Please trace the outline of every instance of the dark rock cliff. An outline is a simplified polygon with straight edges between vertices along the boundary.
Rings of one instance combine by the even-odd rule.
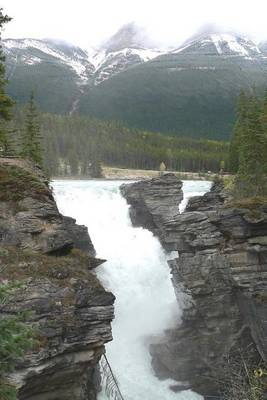
[[[173,213],[170,219],[167,215],[159,217],[158,221],[165,221],[159,228],[163,245],[167,243],[166,249],[178,250],[180,257],[169,262],[172,274],[172,278],[177,295],[180,300],[181,287],[188,296],[180,328],[168,332],[164,339],[159,343],[151,345],[152,362],[157,375],[162,378],[171,377],[179,381],[188,382],[190,387],[204,395],[218,395],[221,391],[224,379],[221,372],[224,357],[239,349],[245,354],[249,346],[253,348],[254,365],[267,360],[267,217],[267,205],[242,204],[237,206],[228,202],[221,184],[215,184],[211,191],[203,196],[190,199],[184,214]],[[130,200],[137,197],[136,186],[129,185],[128,190],[122,189],[131,206],[136,207]],[[141,183],[151,189],[152,181]],[[157,192],[152,194],[153,202],[157,197]],[[138,196],[142,197],[142,193],[147,191],[138,191]],[[131,193],[129,201],[128,193]],[[142,207],[142,201],[138,206]]]
[[[86,227],[77,225],[74,219],[62,216],[59,212],[45,178],[39,169],[21,160],[15,159],[0,159],[0,281],[22,281],[23,285],[18,294],[0,308],[1,317],[15,314],[26,310],[30,311],[28,322],[32,324],[38,333],[38,345],[28,353],[24,359],[18,361],[15,370],[8,376],[8,380],[18,388],[18,400],[53,400],[92,400],[96,400],[98,362],[104,351],[104,344],[112,339],[110,322],[113,318],[113,308],[114,296],[102,287],[92,269],[104,261],[95,258],[95,251]]]
[[[166,226],[175,216],[179,215],[179,205],[183,198],[182,183],[174,174],[170,173],[149,180],[141,181],[131,184],[123,184],[120,188],[122,194],[131,206],[130,211],[130,216],[134,226],[140,226],[151,230],[160,240],[166,249],[168,248],[172,250],[176,243],[167,241],[165,233]]]

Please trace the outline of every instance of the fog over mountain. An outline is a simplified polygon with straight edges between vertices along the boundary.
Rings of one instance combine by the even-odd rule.
[[[157,43],[148,35],[145,28],[140,26],[134,22],[130,22],[132,23],[125,24],[110,38],[106,41],[101,44],[101,47],[106,49],[108,53],[109,52],[116,51],[120,50],[124,48],[150,48],[157,47]]]
[[[1,4],[4,9],[14,20],[7,26],[3,38],[21,38],[29,37],[41,39],[49,37],[63,39],[83,48],[90,47],[98,47],[105,42],[123,26],[133,21],[139,26],[144,27],[142,35],[152,39],[159,47],[178,46],[188,38],[208,24],[216,25],[216,32],[220,30],[229,32],[233,31],[250,37],[257,42],[267,39],[266,22],[267,4],[265,0],[246,1],[237,0],[233,1],[226,0],[222,3],[215,0],[204,0],[200,2],[189,0],[181,2],[174,0],[168,0],[155,2],[151,0],[141,1],[120,0],[96,2],[84,2],[84,0],[69,1],[65,2],[48,0],[44,2],[37,2],[33,0],[2,0]]]

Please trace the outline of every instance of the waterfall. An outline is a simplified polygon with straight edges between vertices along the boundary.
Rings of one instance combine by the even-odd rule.
[[[202,397],[190,391],[175,393],[169,388],[173,381],[169,380],[160,381],[154,374],[151,364],[151,358],[149,352],[149,344],[166,329],[172,327],[180,320],[182,311],[177,302],[171,282],[169,268],[167,264],[168,255],[164,252],[158,240],[148,230],[133,227],[129,218],[128,206],[124,198],[120,195],[119,186],[124,182],[92,181],[54,181],[53,186],[58,206],[61,212],[77,219],[77,223],[87,225],[91,237],[99,257],[109,260],[98,268],[98,277],[106,288],[114,293],[116,297],[115,308],[115,319],[112,326],[114,340],[106,346],[107,357],[111,365],[125,400],[196,400]],[[193,194],[202,194],[208,190],[210,186],[208,182],[194,182],[185,183],[186,198]],[[107,399],[104,391],[99,396],[99,400]]]

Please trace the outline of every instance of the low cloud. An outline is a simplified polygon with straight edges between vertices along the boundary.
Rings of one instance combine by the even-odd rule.
[[[167,0],[155,2],[154,0],[119,0],[104,0],[100,2],[79,0],[46,0],[46,2],[39,2],[35,0],[2,0],[2,7],[14,20],[6,27],[3,37],[32,37],[37,38],[52,37],[74,43],[83,47],[98,46],[105,41],[124,25],[133,21],[143,28],[139,31],[151,42],[160,46],[177,46],[196,33],[207,29],[207,23],[221,30],[238,32],[247,35],[256,41],[267,40],[266,22],[267,8],[267,0],[257,0],[244,2],[243,0],[226,0],[222,1],[210,0],[189,0],[185,1],[173,0]]]

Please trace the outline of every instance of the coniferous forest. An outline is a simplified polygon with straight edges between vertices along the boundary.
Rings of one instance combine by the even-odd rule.
[[[187,137],[168,136],[158,133],[144,131],[126,127],[121,122],[111,121],[104,121],[93,118],[78,116],[67,116],[39,113],[40,135],[43,139],[44,155],[44,164],[50,175],[56,176],[65,175],[87,175],[89,166],[96,161],[105,165],[124,168],[149,169],[159,169],[159,165],[163,161],[169,170],[203,172],[209,171],[218,172],[223,161],[227,170],[228,167],[228,150],[229,146],[227,142],[204,139],[197,140]],[[21,108],[16,110],[14,120],[16,135],[21,137],[20,128],[25,125],[25,115],[27,115],[27,109]]]
[[[237,104],[237,118],[234,133],[230,144],[229,153],[229,163],[230,171],[236,174],[235,182],[236,196],[246,197],[266,195],[267,191],[266,186],[267,160],[266,156],[267,152],[267,133],[266,129],[267,113],[267,90],[264,97],[259,97],[254,94],[248,94],[241,90]]]

